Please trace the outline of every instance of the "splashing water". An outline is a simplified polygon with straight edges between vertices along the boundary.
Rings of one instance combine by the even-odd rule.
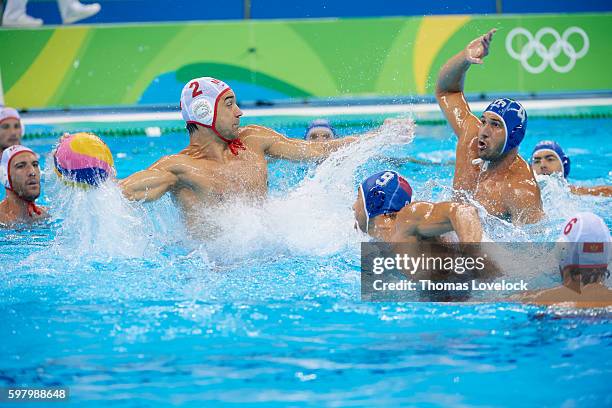
[[[241,202],[229,202],[218,208],[202,210],[203,219],[213,220],[214,226],[209,228],[221,231],[207,246],[209,255],[227,261],[240,259],[251,254],[285,254],[325,256],[336,253],[363,240],[363,235],[353,230],[354,222],[352,208],[356,195],[355,187],[358,170],[367,160],[380,153],[381,149],[393,145],[410,143],[414,136],[414,122],[410,120],[389,121],[376,132],[333,153],[321,163],[294,189],[283,196],[272,196],[263,203],[257,205]]]
[[[57,255],[77,263],[84,258],[99,259],[122,258],[152,258],[157,252],[157,248],[182,236],[182,224],[168,197],[164,199],[150,208],[146,208],[141,203],[131,203],[125,200],[115,180],[108,180],[97,187],[85,189],[66,184],[50,169],[46,169],[44,174],[53,174],[46,178],[48,200],[53,209],[52,218],[60,225],[51,250]],[[54,162],[48,159],[47,163]]]
[[[0,231],[0,255],[5,255],[0,273],[1,306],[5,319],[0,328],[3,365],[2,385],[70,386],[73,404],[95,406],[136,404],[149,406],[188,405],[250,405],[254,401],[270,405],[381,405],[397,406],[431,401],[423,390],[437,390],[438,400],[450,405],[479,405],[484,390],[501,405],[561,405],[579,401],[610,401],[606,380],[612,371],[605,349],[610,337],[610,312],[547,310],[518,304],[366,303],[359,301],[359,242],[367,239],[353,230],[352,205],[360,179],[389,165],[375,158],[398,138],[395,132],[342,149],[304,176],[287,174],[292,165],[283,162],[281,177],[291,179],[288,188],[274,188],[269,200],[261,204],[227,203],[232,212],[218,211],[219,235],[197,243],[187,239],[179,213],[168,196],[152,204],[125,203],[113,183],[99,191],[69,192],[67,186],[44,182],[55,223],[36,231]],[[130,158],[117,160],[120,172],[130,174],[176,148],[182,139],[172,136],[151,141],[136,137],[109,139],[109,144],[116,143]],[[399,166],[410,175],[419,199],[437,200],[450,198],[451,173],[411,165]],[[496,240],[506,237],[554,237],[557,214],[552,214],[533,231],[485,216],[485,227]],[[529,386],[516,385],[520,401],[509,395],[498,377],[513,372]],[[588,198],[583,207],[609,217],[611,200]],[[414,140],[408,151],[423,142],[416,150],[431,150],[436,143],[427,137]],[[37,250],[37,262],[13,263]],[[549,287],[558,284],[558,274],[536,286]],[[531,267],[515,265],[517,273],[530,274]],[[447,138],[439,149],[448,151],[453,140]],[[539,233],[537,229],[550,222],[551,232]],[[406,153],[404,148],[392,146],[396,157]],[[546,120],[541,127],[549,134],[553,124]],[[79,222],[88,225],[81,237]],[[533,383],[542,391],[533,396]],[[117,398],[108,402],[109,389]],[[99,243],[95,235],[108,234]]]

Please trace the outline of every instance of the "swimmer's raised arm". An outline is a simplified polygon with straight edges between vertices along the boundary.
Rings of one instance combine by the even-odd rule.
[[[489,52],[489,46],[496,29],[492,29],[487,33],[469,43],[466,48],[450,59],[441,69],[438,78],[436,86],[436,98],[448,121],[459,138],[463,136],[479,126],[479,120],[471,111],[463,93],[464,87],[465,74],[472,64],[483,64],[483,58],[487,56]]]
[[[254,137],[259,142],[265,153],[272,157],[293,160],[313,160],[327,157],[331,153],[349,144],[360,140],[356,137],[348,137],[323,141],[311,142],[299,139],[288,138],[271,129],[255,125],[249,125],[242,129],[240,136],[245,139],[249,137]]]
[[[135,173],[124,179],[120,180],[119,185],[122,190],[124,196],[128,199],[134,201],[154,201],[160,198],[177,184],[179,180],[177,176],[170,170],[171,162],[168,157],[160,160],[147,169]]]

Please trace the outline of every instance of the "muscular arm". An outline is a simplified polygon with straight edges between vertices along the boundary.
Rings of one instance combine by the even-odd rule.
[[[160,160],[147,169],[133,174],[118,183],[125,197],[130,200],[137,201],[154,201],[160,198],[178,183],[178,178],[174,173],[170,171],[172,160],[167,157]]]
[[[487,34],[474,40],[463,50],[450,59],[441,69],[437,81],[435,94],[440,107],[444,113],[449,123],[458,137],[460,143],[466,143],[470,141],[463,140],[465,135],[473,134],[475,129],[478,129],[480,121],[471,111],[463,93],[465,76],[467,71],[472,64],[482,64],[482,60],[488,53],[489,45],[495,30],[490,30]]]
[[[452,207],[449,210],[449,219],[458,237],[460,242],[482,242],[482,225],[478,213],[475,207],[465,204],[453,203]]]
[[[465,75],[471,64],[466,60],[465,51],[461,51],[447,62],[440,71],[436,88],[436,98],[446,118],[461,142],[465,134],[474,133],[470,131],[479,127],[479,120],[471,111],[463,93]]]
[[[600,186],[586,187],[570,185],[570,189],[571,193],[578,195],[587,195],[607,197],[612,197],[612,186]]]
[[[313,160],[327,157],[332,152],[342,147],[360,140],[356,137],[348,137],[326,141],[311,142],[298,139],[294,139],[288,138],[271,129],[255,125],[251,125],[244,128],[243,132],[245,139],[248,137],[255,137],[260,143],[265,153],[272,157],[299,161],[306,160]]]
[[[482,239],[482,226],[476,209],[469,205],[450,202],[433,203],[425,202],[419,202],[404,208],[398,215],[398,233],[405,237],[408,236],[419,236],[425,238],[437,237],[448,232],[455,231],[458,237],[461,242],[480,242]]]

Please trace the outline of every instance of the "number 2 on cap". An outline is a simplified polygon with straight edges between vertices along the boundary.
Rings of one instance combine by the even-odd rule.
[[[196,81],[194,81],[189,84],[189,88],[193,88],[192,97],[193,98],[194,98],[199,95],[203,94],[204,93],[200,90],[199,89],[199,83]]]

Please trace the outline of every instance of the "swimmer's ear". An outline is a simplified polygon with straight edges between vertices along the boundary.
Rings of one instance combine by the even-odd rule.
[[[567,271],[570,275],[569,283],[565,286],[568,288],[574,291],[579,294],[581,293],[582,283],[582,276],[579,269],[578,273],[574,273],[574,270]]]
[[[370,203],[369,207],[374,211],[380,210],[384,205],[385,201],[385,192],[381,189],[377,188],[373,188],[369,193],[368,202]]]

